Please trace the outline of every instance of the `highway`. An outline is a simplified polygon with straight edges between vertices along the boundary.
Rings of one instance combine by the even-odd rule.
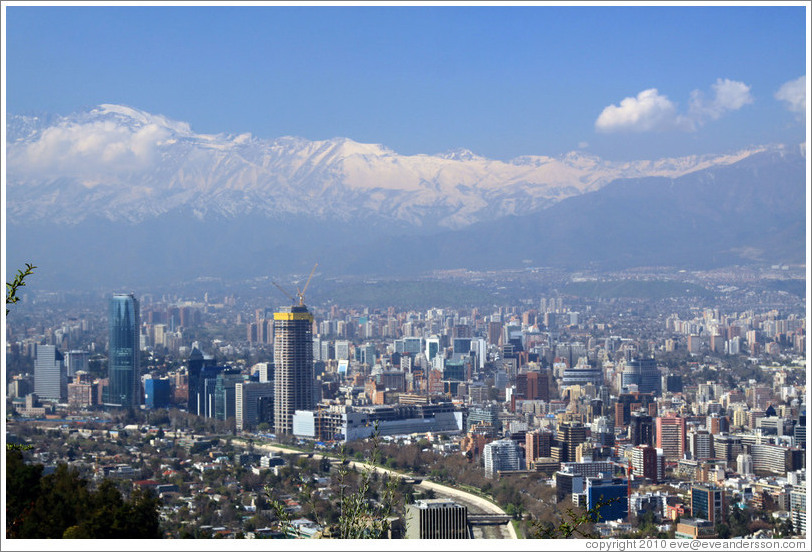
[[[495,504],[477,495],[444,485],[438,484],[424,478],[416,486],[424,490],[432,489],[437,497],[450,498],[463,505],[468,507],[469,513],[496,514],[505,515],[505,511]],[[518,539],[512,523],[501,525],[474,527],[473,532],[474,538],[508,539]],[[348,466],[353,466],[359,469],[372,469],[381,474],[387,474],[393,477],[408,478],[415,477],[412,475],[354,460],[349,460]],[[254,444],[254,448],[269,451],[288,454],[293,453],[301,454],[302,451],[277,445],[263,444]],[[231,442],[238,446],[247,446],[246,441],[236,439]],[[325,456],[314,451],[313,458],[319,459]],[[327,458],[334,460],[334,456],[327,456]]]

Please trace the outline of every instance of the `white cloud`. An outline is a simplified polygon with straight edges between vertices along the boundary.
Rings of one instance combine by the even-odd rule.
[[[805,75],[783,84],[775,94],[774,96],[776,99],[785,103],[787,109],[792,112],[803,115],[806,113],[806,77]]]
[[[581,149],[585,149],[589,147],[589,143],[585,141],[582,141],[578,143],[578,148]]]
[[[707,99],[702,91],[696,90],[692,92],[689,113],[685,120],[688,129],[693,130],[704,124],[709,120],[716,120],[729,111],[735,111],[754,101],[750,91],[750,87],[741,82],[720,78],[712,85],[713,95],[712,99]]]
[[[656,130],[662,130],[672,125],[675,119],[676,107],[666,96],[659,94],[657,89],[653,88],[641,92],[635,97],[628,97],[621,101],[619,105],[611,105],[605,108],[599,116],[595,124],[597,130],[601,132],[614,132],[621,131],[642,132]]]
[[[44,176],[59,176],[96,177],[143,170],[152,166],[156,159],[157,145],[170,134],[167,129],[152,123],[135,128],[118,125],[112,121],[98,121],[84,124],[71,123],[47,128],[36,142],[11,145],[8,152],[10,166],[24,174]]]
[[[712,86],[712,98],[707,98],[703,92],[696,90],[692,92],[688,112],[684,114],[678,113],[676,105],[654,88],[642,91],[635,97],[625,98],[619,105],[610,105],[602,111],[595,123],[596,129],[601,132],[637,132],[660,131],[677,129],[688,131],[694,131],[708,121],[717,119],[728,112],[737,110],[754,101],[750,93],[750,87],[744,83],[720,78]]]

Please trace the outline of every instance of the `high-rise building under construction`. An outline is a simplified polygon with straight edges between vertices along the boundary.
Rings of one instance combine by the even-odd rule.
[[[312,332],[313,317],[301,301],[299,305],[283,308],[274,314],[274,361],[275,365],[274,386],[274,422],[277,435],[292,434],[292,421],[295,410],[311,410],[315,408],[314,393],[313,345]]]

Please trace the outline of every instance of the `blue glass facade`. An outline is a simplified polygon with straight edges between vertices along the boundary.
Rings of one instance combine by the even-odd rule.
[[[643,393],[654,393],[656,397],[662,394],[662,376],[656,364],[656,360],[652,358],[638,358],[627,362],[622,374],[622,385],[623,389],[628,389],[633,384],[638,386],[638,392]]]
[[[626,519],[628,514],[628,492],[627,481],[624,479],[614,479],[606,480],[589,478],[587,482],[587,508],[592,509],[596,507],[598,502],[609,503],[604,505],[599,509],[600,521],[611,521],[621,519]]]
[[[170,398],[171,388],[169,379],[160,379],[150,378],[145,380],[145,405],[147,409],[167,408],[170,403]]]
[[[131,294],[117,294],[110,299],[109,306],[109,385],[107,390],[105,403],[113,405],[124,406],[139,406],[140,400],[140,317],[138,300]]]

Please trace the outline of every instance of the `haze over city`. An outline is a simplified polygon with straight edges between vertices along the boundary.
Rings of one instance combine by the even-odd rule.
[[[556,538],[574,536],[619,539],[732,539],[746,548],[759,539],[780,539],[787,549],[808,545],[806,430],[810,236],[809,92],[810,10],[807,3],[676,5],[435,5],[360,4],[42,5],[3,1],[3,268],[9,313],[3,321],[7,523],[3,549],[33,538],[143,539],[385,538],[470,539]]]

